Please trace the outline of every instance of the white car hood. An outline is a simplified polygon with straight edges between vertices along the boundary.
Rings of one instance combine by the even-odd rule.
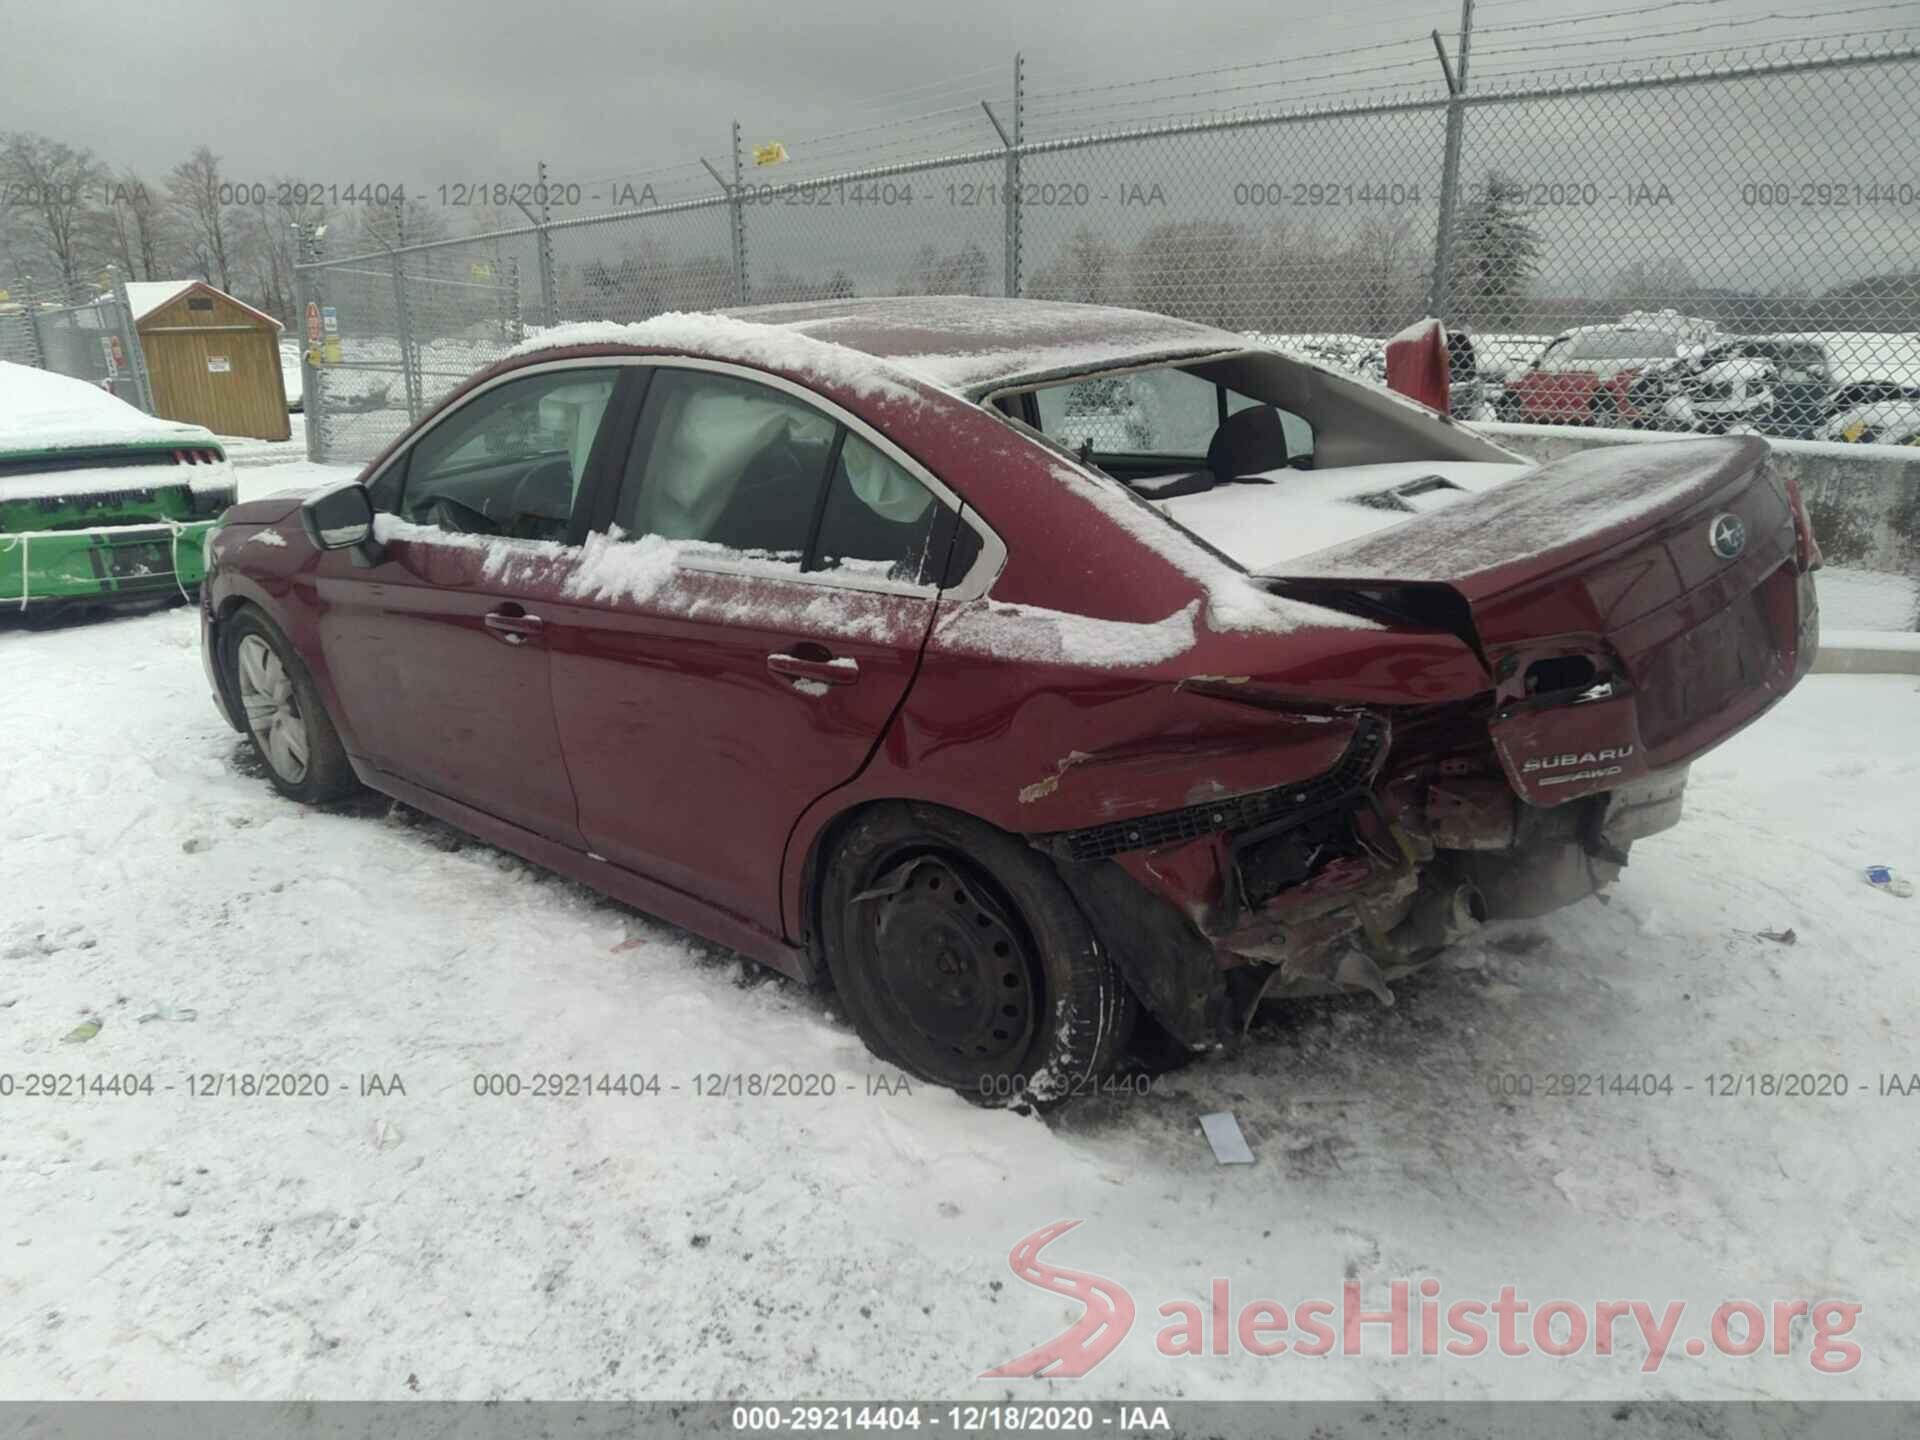
[[[1151,502],[1161,511],[1251,572],[1271,572],[1298,557],[1403,523],[1503,484],[1533,467],[1519,463],[1417,460],[1311,471],[1280,469],[1261,476],[1272,484],[1238,483],[1218,486],[1206,492]],[[1434,479],[1449,483],[1408,495],[1395,493]]]

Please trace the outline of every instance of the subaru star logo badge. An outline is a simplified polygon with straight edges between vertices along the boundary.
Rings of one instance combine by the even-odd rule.
[[[1724,513],[1715,517],[1711,522],[1709,530],[1710,545],[1715,555],[1723,560],[1730,561],[1738,557],[1743,551],[1746,541],[1745,525],[1738,517],[1730,513]]]

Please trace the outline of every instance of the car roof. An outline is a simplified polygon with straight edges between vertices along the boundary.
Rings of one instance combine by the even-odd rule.
[[[974,296],[913,296],[833,300],[737,307],[720,313],[840,345],[885,361],[930,384],[977,398],[1005,386],[1079,372],[1255,348],[1247,336],[1186,320],[1123,308],[1056,301]]]

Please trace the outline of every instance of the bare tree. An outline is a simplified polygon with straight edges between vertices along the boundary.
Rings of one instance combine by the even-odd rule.
[[[1040,268],[1026,288],[1029,294],[1037,298],[1067,300],[1088,303],[1112,303],[1117,297],[1119,286],[1119,256],[1113,247],[1083,222],[1048,264]]]
[[[300,261],[301,234],[330,221],[327,207],[321,203],[293,204],[291,199],[302,191],[294,182],[276,179],[254,193],[252,204],[239,213],[239,245],[248,298],[292,328],[300,321],[295,267]]]
[[[372,250],[398,248],[447,238],[448,226],[444,213],[419,199],[408,197],[402,202],[387,206],[369,206],[359,209],[356,225],[359,247]]]
[[[130,229],[134,264],[128,265],[129,273],[146,280],[173,278],[175,239],[162,195],[131,170],[122,171],[113,196],[115,208],[123,211]]]
[[[8,135],[0,155],[0,171],[8,187],[23,236],[42,252],[58,272],[70,298],[75,298],[88,263],[90,244],[99,231],[92,218],[108,170],[90,150],[78,149],[40,135],[21,132]]]
[[[187,233],[188,249],[196,267],[223,290],[231,290],[232,245],[230,241],[229,196],[223,189],[219,157],[203,144],[187,159],[174,167],[168,181],[168,193]]]

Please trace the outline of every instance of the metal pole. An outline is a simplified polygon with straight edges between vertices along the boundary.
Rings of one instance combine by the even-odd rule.
[[[1024,54],[1015,52],[1012,106],[1012,144],[1008,151],[1006,183],[1007,247],[1005,288],[1007,296],[1016,297],[1021,294],[1022,278],[1021,147],[1023,143],[1024,95]]]
[[[330,437],[327,409],[327,390],[324,369],[314,358],[324,345],[324,337],[316,344],[309,341],[302,331],[302,405],[308,460],[318,463],[326,463],[330,456]],[[304,252],[307,302],[324,311],[327,301],[324,283],[325,270],[321,268],[323,236],[318,232],[324,227],[301,225],[296,228]]]
[[[506,333],[507,338],[516,344],[524,339],[524,330],[520,280],[517,256],[506,260],[509,289],[509,317]]]
[[[749,304],[750,291],[745,216],[743,162],[740,124],[736,119],[732,124],[732,162],[733,184],[729,192],[736,291],[736,304]]]
[[[410,422],[417,422],[420,412],[421,388],[417,359],[414,349],[410,316],[408,306],[403,257],[396,253],[391,257],[392,273],[396,310],[396,327]]]
[[[133,379],[137,404],[149,415],[154,412],[154,401],[150,377],[127,290],[125,278],[115,266],[113,273],[113,294],[119,317],[119,325]]]
[[[45,343],[41,334],[39,321],[40,303],[35,297],[33,281],[31,274],[22,275],[22,309],[27,322],[26,333],[30,341],[34,367],[50,369]]]
[[[1460,167],[1474,0],[1462,0],[1460,27],[1460,50],[1457,71],[1448,72],[1449,100],[1433,273],[1427,304],[1428,314],[1449,322],[1453,303],[1453,256],[1460,176]],[[1443,71],[1447,70],[1444,50],[1435,32],[1435,45],[1440,49]]]
[[[543,323],[550,327],[558,323],[557,297],[551,236],[547,168],[543,159],[538,164],[540,222],[536,238],[543,316]]]

